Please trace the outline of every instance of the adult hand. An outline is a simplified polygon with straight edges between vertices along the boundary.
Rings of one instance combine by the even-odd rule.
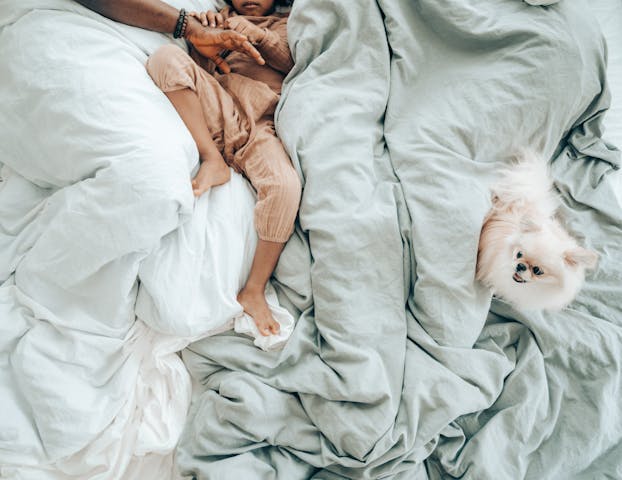
[[[238,15],[231,7],[227,6],[217,12],[210,10],[203,12],[190,12],[189,15],[199,20],[203,26],[207,27],[208,26],[214,28],[225,28],[225,21],[230,17]]]
[[[243,35],[245,35],[252,44],[258,44],[263,40],[266,34],[265,29],[259,27],[240,16],[235,16],[225,19],[224,24],[225,28],[235,31]]]
[[[197,22],[188,23],[186,38],[200,54],[212,60],[220,71],[224,73],[230,73],[230,67],[220,55],[224,50],[237,51],[243,53],[256,60],[258,64],[262,65],[266,63],[261,55],[245,35],[232,30],[223,30],[215,28],[206,28]]]

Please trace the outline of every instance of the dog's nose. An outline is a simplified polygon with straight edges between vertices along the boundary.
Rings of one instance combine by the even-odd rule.
[[[518,263],[516,267],[516,271],[519,272],[526,271],[527,269],[527,267],[522,263]]]

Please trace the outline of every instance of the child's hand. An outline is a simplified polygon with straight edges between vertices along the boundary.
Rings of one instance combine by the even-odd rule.
[[[243,35],[245,35],[252,44],[258,44],[263,40],[266,34],[265,29],[258,27],[241,16],[231,16],[223,21],[226,28],[235,31]]]
[[[196,18],[200,21],[202,25],[206,27],[208,26],[214,28],[225,28],[225,21],[230,17],[237,15],[228,5],[218,12],[212,11],[211,10],[203,12],[191,12],[187,15],[189,15]]]

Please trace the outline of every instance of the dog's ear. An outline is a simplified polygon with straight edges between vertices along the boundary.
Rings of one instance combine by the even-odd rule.
[[[536,232],[541,230],[541,227],[530,218],[528,217],[523,217],[520,224],[521,226],[521,230],[526,233],[531,233]]]
[[[586,249],[582,247],[576,247],[571,249],[564,252],[564,260],[567,265],[572,266],[582,266],[588,268],[593,268],[596,266],[598,259],[598,254],[591,250]]]

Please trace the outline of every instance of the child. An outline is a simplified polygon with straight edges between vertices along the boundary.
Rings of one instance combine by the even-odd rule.
[[[197,174],[192,181],[194,195],[199,196],[210,188],[227,182],[230,178],[230,166],[247,177],[257,192],[258,199],[255,209],[255,224],[259,239],[248,280],[238,295],[238,301],[255,322],[262,335],[278,333],[279,325],[273,318],[265,299],[264,290],[286,242],[292,233],[301,193],[300,180],[274,129],[273,116],[280,94],[282,81],[293,65],[287,41],[286,15],[274,14],[275,0],[234,0],[220,12],[191,13],[205,25],[211,20],[212,25],[234,30],[245,35],[265,59],[265,65],[260,65],[253,59],[239,52],[231,52],[226,59],[232,73],[218,74],[214,63],[194,51],[189,55],[175,45],[162,46],[147,61],[147,70],[154,81],[168,97],[185,123],[197,145],[201,163]]]

